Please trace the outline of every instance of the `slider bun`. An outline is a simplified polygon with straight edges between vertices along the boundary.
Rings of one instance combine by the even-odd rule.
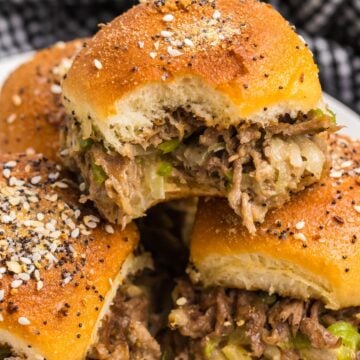
[[[64,358],[83,359],[92,343],[96,342],[96,334],[102,318],[108,310],[117,288],[132,264],[132,253],[138,243],[138,233],[134,225],[130,225],[123,231],[115,228],[114,235],[106,232],[101,221],[95,229],[86,228],[90,233],[73,238],[69,235],[70,227],[64,223],[71,219],[76,229],[87,221],[84,215],[97,215],[89,206],[85,208],[77,202],[78,192],[71,182],[65,179],[65,174],[61,173],[56,186],[47,179],[58,171],[56,167],[39,156],[9,155],[0,155],[0,202],[2,207],[0,244],[1,258],[7,260],[1,263],[2,268],[16,271],[20,264],[22,273],[26,267],[23,262],[14,260],[17,265],[7,263],[10,257],[20,252],[11,253],[10,249],[22,246],[27,248],[21,256],[28,259],[30,252],[45,250],[56,243],[59,249],[66,247],[66,252],[48,251],[60,260],[47,270],[43,261],[38,263],[43,287],[38,289],[39,283],[32,272],[31,279],[15,289],[10,286],[15,277],[7,271],[2,276],[0,287],[4,292],[4,298],[1,305],[0,344],[9,343],[18,354],[26,355],[28,359],[64,360]],[[39,226],[52,220],[57,221],[50,233],[41,240],[36,248],[34,242],[40,232]],[[4,179],[3,170],[13,160],[17,160],[17,166],[12,168],[10,180]],[[6,205],[7,201],[14,202],[18,196],[21,200],[27,192],[28,211],[22,199],[18,206]],[[21,191],[21,185],[13,183],[14,178],[25,180],[25,192]],[[4,215],[12,212],[17,217],[9,225]],[[15,243],[7,248],[6,238],[13,238]],[[38,224],[23,223],[29,219],[38,221]],[[66,285],[67,272],[73,274],[71,279]],[[81,212],[77,220],[74,212],[78,208]],[[38,181],[38,175],[43,178],[37,185],[30,184]],[[61,236],[56,235],[53,231],[61,231]],[[61,189],[64,183],[68,184],[68,188]],[[44,214],[44,219],[38,216],[39,212]],[[47,200],[57,195],[58,199]],[[8,181],[12,182],[12,186],[7,186]],[[16,196],[13,191],[20,191]],[[69,255],[73,249],[73,256]]]
[[[333,153],[333,169],[330,176],[320,184],[314,186],[295,196],[292,201],[282,208],[271,212],[253,237],[241,224],[240,220],[227,205],[225,201],[214,199],[209,201],[201,200],[193,230],[191,245],[191,260],[199,273],[194,272],[207,287],[217,285],[252,290],[262,290],[286,296],[303,299],[313,298],[322,300],[329,309],[336,309],[360,305],[359,287],[360,269],[360,180],[354,169],[359,169],[360,161],[360,143],[341,137],[333,137],[331,146]]]
[[[56,159],[59,148],[59,130],[64,122],[65,112],[61,102],[61,97],[58,86],[71,63],[72,58],[82,45],[83,40],[76,40],[69,43],[59,43],[52,47],[38,52],[27,62],[16,69],[8,78],[4,84],[0,96],[0,152],[24,152],[30,148],[52,159]]]
[[[82,51],[74,62],[63,85],[64,103],[69,113],[74,112],[85,128],[83,137],[91,136],[91,124],[112,146],[119,147],[123,141],[136,142],[154,123],[165,119],[168,112],[181,108],[203,119],[207,126],[227,127],[232,124],[237,124],[243,119],[264,124],[274,120],[279,115],[287,113],[294,115],[300,111],[307,113],[310,109],[318,107],[322,97],[317,68],[310,51],[282,16],[270,6],[254,0],[181,1],[169,0],[162,6],[160,1],[144,1],[102,28]],[[174,40],[183,41],[186,37],[193,42],[178,49]],[[172,35],[166,40],[162,31],[167,31]],[[173,16],[173,21],[164,21],[166,17]],[[174,53],[174,49],[182,54]]]

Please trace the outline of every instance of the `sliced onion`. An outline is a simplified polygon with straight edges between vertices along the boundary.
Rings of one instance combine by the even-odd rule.
[[[305,166],[306,170],[313,174],[319,180],[321,176],[323,171],[325,161],[325,157],[323,153],[320,149],[314,142],[307,138],[303,136],[297,136],[295,139],[296,143],[299,145],[302,156],[306,159]]]

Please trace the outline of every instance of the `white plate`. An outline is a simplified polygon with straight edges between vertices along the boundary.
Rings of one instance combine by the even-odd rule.
[[[325,95],[325,100],[329,105],[332,110],[337,114],[337,118],[338,124],[344,126],[342,133],[347,134],[356,139],[360,139],[360,116],[353,111],[341,102],[326,94]],[[6,78],[10,72],[26,60],[31,57],[32,53],[24,53],[24,54],[13,56],[3,60],[0,60],[0,86]]]

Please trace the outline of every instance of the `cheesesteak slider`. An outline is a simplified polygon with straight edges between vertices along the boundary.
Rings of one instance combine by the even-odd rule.
[[[170,325],[188,339],[188,350],[181,355],[192,354],[189,359],[220,359],[224,360],[243,359],[347,359],[358,359],[360,355],[360,294],[359,290],[360,228],[360,143],[338,137],[332,140],[333,167],[330,176],[322,182],[298,195],[282,209],[272,211],[254,236],[250,235],[224,201],[214,199],[200,204],[192,235],[191,248],[192,266],[189,270],[191,280],[181,280],[174,294],[177,307],[170,315]]]
[[[136,228],[132,223],[123,231],[99,220],[96,212],[78,202],[79,193],[73,182],[55,165],[38,155],[0,155],[0,336],[1,358],[62,360],[67,359],[160,359],[160,348],[147,329],[147,299],[144,292],[132,283],[132,277],[145,267],[151,266],[151,259],[145,254],[136,253],[139,236]]]
[[[5,82],[0,93],[0,152],[34,152],[41,153],[53,160],[58,160],[59,153],[60,129],[64,124],[65,112],[61,102],[61,89],[60,84],[71,64],[73,58],[83,45],[83,40],[77,40],[67,43],[58,43],[52,47],[38,52],[28,61],[16,69]]]
[[[320,179],[326,162],[323,145],[316,135],[335,126],[333,117],[323,104],[318,72],[311,53],[289,24],[272,7],[254,0],[161,0],[147,0],[104,26],[80,53],[74,62],[63,84],[63,102],[71,119],[66,132],[66,145],[77,166],[90,186],[90,196],[108,220],[125,224],[134,218],[140,217],[152,205],[174,198],[203,195],[227,197],[231,206],[251,232],[255,231],[254,223],[261,222],[269,209],[281,206],[288,199],[290,193],[299,191]]]

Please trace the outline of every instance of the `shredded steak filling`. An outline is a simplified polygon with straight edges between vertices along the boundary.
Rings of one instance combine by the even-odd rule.
[[[280,206],[289,199],[291,192],[296,192],[317,181],[321,176],[326,162],[325,147],[316,135],[335,126],[332,118],[321,112],[313,111],[307,115],[299,114],[296,119],[285,117],[264,128],[246,123],[226,129],[204,127],[204,121],[183,110],[177,110],[168,116],[167,120],[154,126],[151,136],[140,144],[124,144],[120,154],[102,139],[95,130],[86,149],[82,148],[81,127],[74,117],[67,132],[67,145],[84,178],[88,181],[90,198],[94,200],[105,216],[111,221],[121,222],[125,224],[134,218],[142,216],[148,208],[164,200],[167,194],[182,196],[185,191],[198,195],[210,195],[227,196],[231,206],[242,218],[249,231],[255,232],[255,222],[262,222],[267,211],[272,208]],[[102,179],[94,175],[94,167],[98,171],[99,166],[102,172]]]
[[[228,289],[219,287],[206,289],[197,288],[187,279],[180,279],[174,293],[174,299],[181,299],[184,304],[179,306],[171,312],[169,319],[170,325],[182,335],[189,339],[187,348],[179,355],[178,359],[212,359],[211,355],[231,344],[240,345],[246,351],[248,358],[273,359],[274,354],[278,354],[280,359],[303,359],[301,350],[305,347],[308,352],[322,350],[322,359],[338,359],[332,351],[337,349],[341,344],[341,340],[328,331],[327,327],[336,322],[341,321],[348,323],[358,329],[360,324],[360,308],[350,308],[339,311],[325,310],[321,302],[317,301],[303,301],[286,298],[282,298],[260,292],[256,292]],[[360,352],[353,355],[356,359],[360,358]],[[214,359],[223,359],[215,356]],[[316,357],[305,357],[311,359]]]
[[[148,329],[149,322],[148,315],[149,301],[142,290],[134,285],[130,285],[120,287],[110,312],[103,321],[102,326],[99,332],[99,340],[89,355],[89,359],[110,360],[159,360],[161,355],[159,345],[150,333]]]

